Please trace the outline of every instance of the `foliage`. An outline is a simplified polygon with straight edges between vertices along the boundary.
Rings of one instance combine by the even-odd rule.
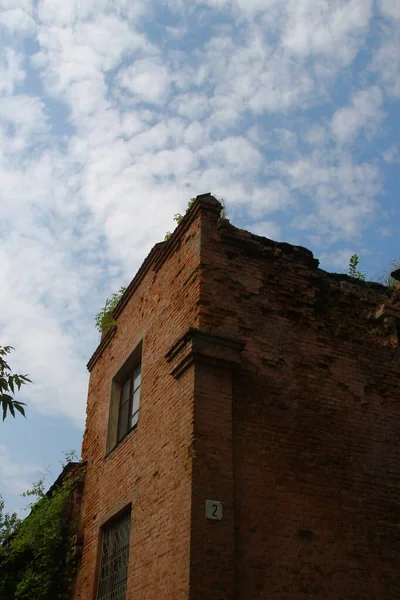
[[[104,307],[100,311],[95,317],[95,321],[96,327],[100,334],[106,333],[116,322],[113,318],[112,314],[117,305],[121,299],[126,290],[126,287],[120,287],[119,291],[106,300]]]
[[[23,493],[22,494],[23,497],[29,497],[31,496],[36,497],[37,501],[45,496],[45,476],[46,475],[42,474],[37,481],[33,483],[31,488]],[[35,501],[28,506],[32,509],[35,504]]]
[[[359,260],[359,258],[357,254],[355,254],[350,257],[349,264],[349,268],[348,272],[350,276],[356,279],[365,281],[365,274],[364,274],[358,270]]]
[[[0,494],[0,547],[6,539],[15,532],[20,522],[20,520],[15,512],[10,514],[11,513],[4,513],[4,501],[2,496]]]
[[[227,208],[226,201],[224,198],[220,198],[218,199],[222,206],[221,215],[220,213],[221,218],[226,219],[228,218]]]
[[[25,403],[16,401],[11,394],[15,394],[16,389],[19,391],[22,385],[32,382],[27,375],[23,375],[13,374],[10,367],[4,358],[14,349],[10,346],[0,346],[0,402],[3,412],[3,422],[7,415],[7,410],[15,419],[15,409],[25,417]]]
[[[73,462],[77,462],[79,461],[79,457],[75,449],[68,449],[70,450],[65,450],[61,453],[64,455],[64,459],[60,461],[62,468],[64,468],[68,463]]]
[[[174,221],[179,225],[183,219],[185,215],[179,214],[181,213],[176,213],[174,216]],[[185,213],[186,214],[189,210],[193,204],[195,202],[196,198],[191,198],[188,203]]]
[[[389,262],[388,268],[380,275],[378,281],[383,284],[391,288],[397,289],[400,286],[400,282],[395,279],[391,276],[391,272],[392,272],[400,267],[400,257],[399,257]]]
[[[71,579],[73,566],[68,559],[68,544],[69,526],[67,509],[71,491],[70,483],[65,482],[53,491],[43,494],[43,480],[39,480],[33,488],[25,493],[26,496],[34,496],[38,498],[31,506],[31,514],[22,522],[17,519],[12,523],[12,516],[8,518],[8,522],[3,532],[12,525],[12,534],[0,548],[0,599],[5,600],[29,600],[33,598],[37,600],[61,600],[67,597],[67,593]]]
[[[185,213],[186,214],[177,213],[174,216],[174,220],[178,226],[180,224],[184,217],[189,210],[195,201],[197,199],[194,197],[189,200]],[[221,217],[225,219],[228,218],[227,213],[226,205],[226,201],[222,198],[220,198],[219,201],[222,204]],[[164,241],[168,241],[171,237],[172,233],[168,231],[165,236]]]

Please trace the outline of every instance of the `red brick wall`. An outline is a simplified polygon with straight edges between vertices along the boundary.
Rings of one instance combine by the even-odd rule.
[[[221,222],[218,228],[209,219],[209,236],[214,241],[204,246],[204,271],[200,327],[216,332],[230,334],[246,340],[241,369],[234,372],[233,406],[235,529],[235,587],[237,600],[358,599],[396,599],[400,597],[400,578],[397,573],[400,557],[400,372],[394,320],[378,321],[371,318],[380,304],[388,299],[383,286],[372,286],[318,270],[309,251],[261,240]]]
[[[394,316],[374,319],[378,306],[389,301],[383,286],[366,284],[319,271],[310,251],[257,238],[218,219],[218,209],[205,197],[194,205],[168,244],[154,250],[134,280],[117,312],[117,330],[106,336],[90,363],[91,374],[83,458],[88,462],[83,505],[84,550],[74,600],[91,600],[94,591],[99,527],[116,510],[132,501],[131,549],[127,600],[303,600],[307,599],[388,600],[400,598],[400,580],[397,575],[400,554],[399,357]],[[141,408],[138,426],[105,458],[111,380],[142,337],[143,345]],[[205,500],[222,501],[225,512],[222,521],[205,520]]]
[[[87,423],[81,456],[87,463],[82,519],[84,546],[76,587],[75,600],[88,600],[93,597],[98,546],[99,528],[113,511],[132,502],[130,562],[127,600],[187,599],[189,587],[189,571],[193,418],[194,379],[192,370],[187,371],[177,382],[170,374],[165,355],[174,341],[191,326],[198,325],[197,305],[199,296],[200,258],[199,230],[200,220],[197,207],[168,244],[154,252],[150,261],[130,286],[128,293],[133,289],[132,295],[118,316],[116,333],[90,363],[91,371],[88,399]],[[138,426],[127,435],[109,455],[105,456],[111,380],[142,337],[143,341],[141,402]]]

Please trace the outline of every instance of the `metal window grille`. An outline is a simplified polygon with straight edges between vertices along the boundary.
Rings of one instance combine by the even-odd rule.
[[[126,586],[128,569],[130,524],[131,516],[129,511],[103,528],[100,574],[99,584],[98,589],[97,600],[125,600],[126,596]]]

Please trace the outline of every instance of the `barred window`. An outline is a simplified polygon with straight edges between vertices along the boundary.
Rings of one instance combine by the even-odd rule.
[[[102,534],[101,560],[97,600],[125,600],[126,596],[126,588],[128,568],[130,528],[131,514],[127,512],[103,527]]]

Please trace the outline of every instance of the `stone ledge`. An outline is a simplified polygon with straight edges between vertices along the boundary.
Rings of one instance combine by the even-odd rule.
[[[218,334],[195,328],[190,328],[182,337],[177,340],[166,354],[165,357],[171,366],[171,375],[177,380],[193,363],[203,363],[215,365],[224,368],[232,369],[238,367],[241,362],[241,353],[245,347],[246,343],[242,340],[226,335]]]

